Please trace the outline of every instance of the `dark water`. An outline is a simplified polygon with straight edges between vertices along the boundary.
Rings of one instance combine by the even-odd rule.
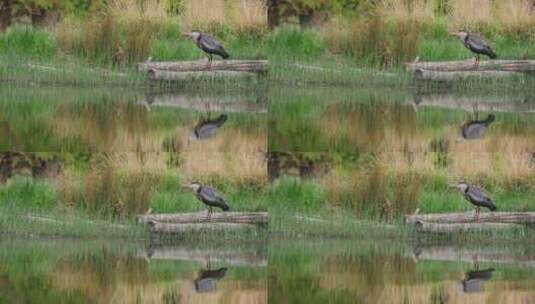
[[[277,87],[255,91],[241,90],[213,92],[150,93],[116,89],[95,89],[2,87],[0,91],[0,151],[133,151],[150,152],[196,150],[197,146],[192,138],[192,133],[198,124],[225,114],[229,118],[218,132],[218,139],[203,145],[203,151],[232,151],[247,146],[251,151],[338,152],[356,153],[374,151],[413,152],[435,152],[438,146],[451,152],[495,152],[522,153],[529,149],[535,150],[535,94],[489,95],[473,95],[445,93],[417,93],[410,91],[382,89],[306,88]],[[497,119],[488,129],[481,141],[466,145],[461,142],[460,127],[467,122],[486,118],[491,112]]]

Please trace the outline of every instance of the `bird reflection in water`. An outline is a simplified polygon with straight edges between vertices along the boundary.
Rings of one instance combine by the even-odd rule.
[[[217,133],[218,129],[222,127],[229,117],[225,114],[221,114],[220,116],[214,119],[202,119],[198,122],[193,131],[191,135],[191,139],[201,140],[206,139],[212,137]]]
[[[483,291],[483,284],[492,278],[493,272],[495,271],[494,267],[482,270],[474,270],[466,272],[465,277],[462,281],[463,291],[466,293],[472,293],[479,292]]]
[[[226,276],[227,268],[223,267],[215,270],[201,270],[198,275],[198,276],[194,281],[194,285],[196,293],[202,293],[215,292],[217,289],[217,282]]]
[[[460,133],[462,139],[467,140],[478,139],[484,136],[485,132],[489,127],[495,120],[495,114],[489,114],[487,118],[483,120],[475,120],[468,122],[461,126]]]

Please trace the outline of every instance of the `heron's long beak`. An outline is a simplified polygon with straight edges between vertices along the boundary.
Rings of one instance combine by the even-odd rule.
[[[191,34],[189,33],[182,33],[182,36],[185,37],[191,37]]]
[[[451,32],[450,31],[449,36],[457,36],[460,34],[457,32]]]
[[[183,189],[190,189],[190,185],[188,184],[184,184],[180,187]]]
[[[450,188],[454,188],[457,189],[458,187],[458,185],[456,184],[448,184],[449,189]]]

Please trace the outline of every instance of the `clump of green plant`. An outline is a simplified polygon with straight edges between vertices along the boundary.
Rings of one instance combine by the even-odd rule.
[[[3,35],[0,35],[0,53],[5,53],[20,56],[25,56],[35,58],[40,58],[44,59],[51,58],[56,52],[56,43],[54,37],[48,32],[44,30],[38,30],[26,25],[18,25],[10,27]]]
[[[267,42],[268,53],[275,56],[287,56],[291,58],[310,59],[317,58],[325,52],[325,46],[318,33],[311,30],[303,30],[298,27],[286,25],[278,28],[269,35]]]
[[[412,59],[416,56],[418,41],[420,33],[419,23],[413,19],[400,19],[387,21],[385,17],[375,11],[367,17],[354,21],[351,27],[351,40],[349,53],[355,58],[361,59],[374,66],[387,67],[399,64],[405,61]]]
[[[56,205],[56,200],[57,194],[55,190],[46,183],[41,181],[36,181],[31,178],[25,177],[16,177],[16,178],[9,180],[7,184],[0,187],[0,206],[22,210],[51,211]]]
[[[126,37],[126,41],[124,50],[130,63],[136,62],[147,59],[148,56],[151,50],[152,38],[160,29],[159,24],[146,17],[139,17],[141,18],[130,19],[125,23],[126,31],[125,35]]]
[[[111,62],[114,56],[114,54],[120,44],[119,30],[118,25],[113,17],[107,13],[102,16],[95,16],[88,19],[83,25],[81,46],[78,48],[84,56],[90,59],[99,59],[104,62]]]
[[[105,215],[109,215],[120,218],[146,212],[149,208],[153,188],[161,182],[161,174],[154,172],[148,172],[144,170],[134,170],[122,171],[105,155],[100,155],[92,160],[91,168],[83,176],[82,187],[83,195],[80,202],[85,210],[94,213]]]
[[[324,191],[315,182],[301,180],[298,178],[285,176],[278,179],[272,183],[268,192],[268,200],[272,203],[268,206],[284,209],[302,211],[311,211],[320,209],[325,206],[326,198]]]

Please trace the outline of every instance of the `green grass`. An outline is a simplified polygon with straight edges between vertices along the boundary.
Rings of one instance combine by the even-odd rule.
[[[399,86],[404,87],[412,85],[411,76],[404,73],[402,63],[396,64],[390,67],[388,73],[378,71],[375,64],[370,64],[365,57],[355,57],[349,52],[334,54],[329,52],[327,44],[316,30],[302,30],[294,26],[282,26],[271,32],[237,33],[225,27],[215,29],[214,33],[224,42],[233,59],[268,59],[270,63],[269,81],[290,84],[316,83],[359,86],[364,85]],[[0,79],[4,81],[99,85],[144,86],[145,75],[138,73],[133,62],[126,69],[116,70],[110,62],[104,61],[98,58],[110,57],[110,54],[89,56],[83,52],[63,53],[54,34],[45,30],[37,30],[27,26],[14,25],[5,33],[0,35]],[[180,36],[179,27],[175,22],[162,24],[160,29],[151,36],[148,49],[149,55],[155,61],[192,60],[206,57],[190,40]],[[425,28],[419,41],[417,54],[421,60],[451,60],[472,58],[471,54],[456,39],[448,37],[444,25],[438,22]],[[534,41],[519,40],[511,37],[496,35],[494,39],[496,50],[500,58],[517,59],[525,55],[533,59]],[[476,79],[468,83],[462,82],[454,85],[464,89],[478,86],[491,87],[496,84],[503,88],[515,87],[515,80],[490,82]],[[302,65],[312,65],[312,68],[303,68]],[[119,38],[125,35],[121,32]]]

